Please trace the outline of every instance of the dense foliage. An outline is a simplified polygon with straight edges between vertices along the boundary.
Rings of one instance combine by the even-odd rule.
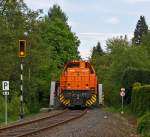
[[[150,98],[150,85],[146,85],[142,86],[139,84],[134,84],[132,92],[131,104],[131,108],[133,112],[137,115],[141,115],[145,113],[146,112],[150,111],[150,100],[149,102]]]
[[[126,38],[121,38],[114,38],[107,41],[107,52],[104,53],[106,54],[100,55],[95,54],[91,60],[94,65],[95,68],[98,76],[99,82],[101,82],[104,86],[105,97],[105,101],[109,104],[119,105],[120,98],[119,95],[120,89],[123,85],[124,86],[125,81],[121,81],[123,80],[125,71],[127,71],[127,68],[132,67],[139,69],[150,69],[150,56],[149,51],[148,51],[146,46],[133,46],[128,42]],[[140,77],[139,73],[136,77]],[[131,75],[131,77],[133,76],[135,75]]]
[[[149,137],[150,135],[150,112],[149,112],[145,114],[140,118],[138,120],[138,132],[142,134],[142,137]]]
[[[125,87],[126,91],[126,99],[127,103],[130,103],[131,101],[131,95],[132,87],[135,82],[140,82],[142,84],[150,84],[150,70],[133,68],[127,68],[124,73],[122,77],[122,81],[121,82],[123,87]]]
[[[7,1],[3,0],[5,1],[0,1],[0,81],[6,80],[10,80],[10,94],[8,102],[8,113],[11,115],[18,116],[19,112],[19,108],[20,85],[20,60],[18,56],[18,39],[27,39],[27,55],[24,59],[24,73],[23,71],[24,79],[24,105],[26,113],[29,113],[38,111],[40,107],[48,107],[49,94],[50,80],[59,80],[59,75],[62,69],[63,69],[64,63],[70,60],[79,58],[78,47],[80,42],[75,34],[71,31],[71,27],[67,23],[68,18],[58,5],[55,5],[49,9],[48,14],[42,17],[42,10],[33,11],[27,7],[23,0],[11,0]],[[4,103],[2,103],[4,100],[2,95],[0,95],[0,103],[1,101],[0,110],[0,120],[2,120],[1,116],[4,116]],[[2,89],[0,89],[1,94],[2,93]]]
[[[118,37],[107,40],[106,44],[108,49],[102,54],[98,54],[97,46],[93,48],[91,59],[90,59],[94,66],[95,67],[99,82],[103,84],[103,89],[105,97],[105,104],[121,108],[121,103],[120,90],[123,86],[126,90],[126,94],[125,98],[128,105],[127,104],[128,109],[131,109],[133,113],[139,116],[142,116],[139,121],[138,126],[138,131],[143,134],[143,137],[147,137],[150,130],[149,124],[150,100],[150,86],[147,84],[150,84],[150,32],[148,32],[148,27],[146,24],[145,17],[141,16],[138,22],[135,30],[135,34],[132,41],[128,41],[127,36],[123,37],[123,36]],[[132,93],[132,87],[135,82],[140,82],[141,84],[136,83]],[[144,114],[147,112],[149,114]]]

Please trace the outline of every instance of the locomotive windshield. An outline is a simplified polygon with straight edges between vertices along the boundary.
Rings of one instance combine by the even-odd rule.
[[[79,62],[74,62],[76,63],[69,63],[67,66],[67,68],[79,68],[80,66]]]

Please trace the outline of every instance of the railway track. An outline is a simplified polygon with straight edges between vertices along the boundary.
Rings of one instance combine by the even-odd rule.
[[[0,137],[26,137],[31,136],[36,134],[40,134],[38,133],[43,132],[57,126],[68,122],[76,119],[79,118],[84,115],[87,111],[86,109],[84,110],[64,110],[64,111],[51,116],[47,116],[34,120],[29,121],[14,125],[2,128],[0,128]]]

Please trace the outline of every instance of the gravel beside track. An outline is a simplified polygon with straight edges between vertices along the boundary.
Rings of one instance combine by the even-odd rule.
[[[118,114],[114,114],[102,111],[104,110],[102,109],[90,109],[92,110],[88,110],[87,114],[80,118],[63,125],[55,127],[52,129],[48,131],[46,131],[40,134],[35,135],[32,137],[139,137],[137,134],[136,136],[135,127],[131,126],[126,119],[122,117]],[[105,117],[106,116],[108,117]]]

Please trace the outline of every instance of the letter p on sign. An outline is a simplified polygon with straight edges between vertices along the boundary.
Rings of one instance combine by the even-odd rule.
[[[8,91],[9,89],[9,81],[2,81],[2,87],[4,91]]]

